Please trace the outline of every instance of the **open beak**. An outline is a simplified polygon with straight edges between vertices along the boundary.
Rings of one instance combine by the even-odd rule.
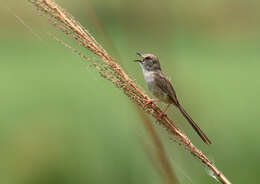
[[[141,63],[143,61],[139,60],[134,60],[132,61]]]
[[[141,63],[143,61],[141,60],[134,60],[132,61]],[[142,54],[138,52],[136,54],[141,57],[143,58]]]
[[[143,55],[141,53],[137,52],[136,54],[141,57],[143,58]]]

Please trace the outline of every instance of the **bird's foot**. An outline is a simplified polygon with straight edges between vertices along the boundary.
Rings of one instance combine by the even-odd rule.
[[[159,121],[165,116],[167,116],[166,113],[162,112],[158,115],[157,120]]]
[[[150,99],[149,101],[148,99],[144,105],[144,109],[145,108],[149,105],[155,102],[156,102],[156,100]]]

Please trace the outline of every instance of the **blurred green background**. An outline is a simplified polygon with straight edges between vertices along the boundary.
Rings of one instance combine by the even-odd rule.
[[[1,24],[0,35],[0,153],[0,183],[17,184],[66,183],[70,184],[93,183],[146,183],[155,184],[164,182],[144,148],[144,144],[150,142],[141,120],[135,108],[121,91],[105,80],[81,58],[49,37],[46,33],[50,32],[80,49],[78,45],[50,26],[46,17],[38,16],[33,6],[24,0],[15,0],[1,3],[0,20]],[[125,70],[147,91],[140,67],[131,61],[136,58],[136,51],[156,54],[160,58],[162,67],[173,83],[182,104],[213,141],[212,146],[205,146],[176,109],[171,108],[168,115],[175,120],[177,124],[191,139],[216,165],[233,183],[259,183],[259,132],[260,84],[259,80],[260,38],[260,2],[252,0],[246,1],[239,0],[233,1],[175,1],[170,0],[162,1],[148,0],[140,1],[112,0],[108,1],[100,0],[57,0],[57,2],[81,22],[97,39],[113,57],[118,59]],[[207,169],[187,151],[173,141],[171,136],[159,126],[154,124],[163,142],[180,183],[217,183],[208,173]]]

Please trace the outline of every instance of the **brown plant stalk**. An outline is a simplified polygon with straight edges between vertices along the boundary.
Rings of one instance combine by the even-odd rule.
[[[144,109],[145,104],[149,98],[126,73],[117,63],[94,38],[86,29],[67,12],[58,6],[54,1],[50,0],[28,0],[35,5],[40,12],[42,12],[50,17],[50,21],[58,28],[68,35],[75,39],[77,42],[90,51],[98,56],[102,59],[103,63],[97,63],[91,62],[91,64],[95,66],[102,76],[106,78],[119,88],[135,103],[142,109],[149,114],[151,114],[155,119],[163,111],[155,104],[153,104]],[[186,135],[181,132],[179,128],[176,127],[172,120],[165,116],[158,122],[163,126],[182,143],[184,144],[189,151],[199,159],[212,171],[219,181],[225,184],[232,184],[197,147],[193,145]]]

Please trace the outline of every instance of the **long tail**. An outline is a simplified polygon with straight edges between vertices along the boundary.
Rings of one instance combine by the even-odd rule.
[[[184,109],[181,105],[178,104],[177,106],[180,111],[183,115],[188,121],[193,128],[201,138],[206,144],[210,144],[212,143],[209,139],[199,127],[192,119],[189,115]]]

